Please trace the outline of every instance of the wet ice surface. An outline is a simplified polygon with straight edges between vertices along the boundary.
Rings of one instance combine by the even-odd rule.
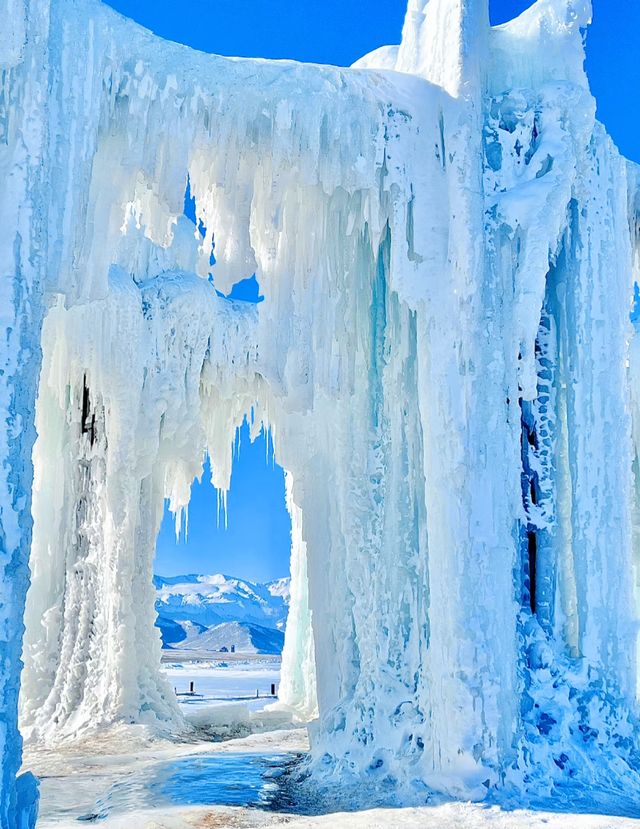
[[[196,697],[180,696],[179,700],[194,733],[187,732],[179,743],[150,738],[142,726],[123,726],[96,737],[58,747],[26,746],[25,766],[39,776],[41,797],[38,827],[65,827],[108,822],[129,815],[133,826],[142,809],[161,815],[170,809],[215,806],[267,808],[283,769],[307,749],[305,730],[291,730],[288,716],[284,713],[263,711],[264,706],[275,702],[269,694],[271,683],[279,683],[279,660],[231,660],[228,664],[200,662],[168,665],[164,668],[179,693],[188,689],[191,681],[195,683]],[[290,731],[277,731],[284,726]]]
[[[67,829],[95,824],[110,829],[193,829],[197,827],[275,827],[285,822],[293,829],[386,829],[399,827],[415,829],[640,829],[640,820],[597,814],[594,793],[577,788],[554,800],[525,809],[522,805],[451,802],[435,797],[422,806],[381,808],[365,802],[375,787],[360,788],[360,792],[333,790],[333,798],[325,791],[311,809],[308,796],[320,794],[315,788],[304,795],[299,785],[280,785],[290,763],[301,757],[307,747],[305,731],[299,729],[258,734],[216,745],[172,745],[151,743],[140,747],[137,754],[108,754],[100,744],[93,756],[64,752],[44,758],[55,777],[45,777],[42,782],[42,810],[37,829]],[[611,804],[611,814],[628,814],[618,796]],[[120,749],[125,747],[128,736],[120,741]]]
[[[106,776],[74,779],[74,786],[61,786],[57,778],[41,779],[41,819],[48,822],[76,820],[80,823],[95,823],[117,814],[133,813],[141,809],[161,809],[165,806],[262,806],[267,807],[277,788],[275,781],[294,758],[291,754],[268,755],[240,752],[230,752],[208,755],[190,755],[155,764],[139,770]]]
[[[202,697],[181,697],[184,711],[197,730],[193,742],[173,743],[149,739],[138,726],[56,750],[27,748],[28,765],[41,779],[41,805],[38,829],[68,829],[95,824],[111,829],[187,829],[209,826],[272,827],[286,819],[293,829],[320,827],[328,829],[371,829],[406,826],[427,829],[615,829],[640,828],[640,821],[629,819],[639,814],[632,792],[629,797],[571,788],[548,801],[528,804],[532,811],[522,808],[522,803],[480,804],[451,803],[431,796],[428,804],[411,808],[372,809],[376,801],[374,775],[370,787],[348,791],[307,789],[285,774],[307,749],[306,731],[277,723],[282,714],[257,709],[273,700],[242,701],[254,685],[267,688],[271,681],[277,681],[277,665],[190,663],[166,667],[173,684],[181,691],[193,680]],[[211,741],[244,734],[253,731],[250,736],[213,743],[201,739],[206,733]]]

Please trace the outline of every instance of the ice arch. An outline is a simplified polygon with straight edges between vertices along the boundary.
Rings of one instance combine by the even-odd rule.
[[[32,586],[26,614],[24,726],[34,736],[61,737],[122,720],[178,729],[177,713],[158,675],[153,651],[149,556],[164,494],[179,508],[208,446],[221,487],[228,479],[234,427],[251,407],[273,431],[280,463],[291,473],[290,502],[299,523],[299,615],[313,618],[313,637],[290,637],[287,664],[318,666],[314,769],[478,796],[505,782],[534,789],[568,777],[637,787],[636,697],[637,601],[637,369],[628,314],[637,257],[637,177],[597,123],[583,70],[582,30],[590,16],[586,0],[540,0],[513,23],[490,30],[483,0],[410,0],[401,46],[376,51],[351,70],[217,58],[161,41],[92,0],[3,0],[0,105],[0,243],[7,310],[0,385],[8,429],[2,436],[3,526],[2,821],[12,827],[16,808],[28,809],[23,783],[15,787],[20,636],[30,535],[32,426],[39,372]],[[206,282],[213,242],[217,285],[224,291],[257,271],[266,301],[248,312],[227,303]],[[289,673],[286,682],[291,706],[314,707],[308,672]],[[181,217],[187,174],[205,237]]]

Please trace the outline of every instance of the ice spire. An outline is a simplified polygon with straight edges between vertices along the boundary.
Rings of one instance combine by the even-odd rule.
[[[591,22],[592,16],[591,0],[538,0],[513,21],[493,28],[490,33],[490,65],[488,75],[491,92],[498,93],[516,86],[534,88],[548,81],[560,81],[569,82],[579,87],[589,87],[584,67],[584,32]]]
[[[396,67],[400,71],[418,75],[442,88],[453,97],[472,95],[482,82],[484,70],[484,54],[489,22],[487,0],[409,0]]]

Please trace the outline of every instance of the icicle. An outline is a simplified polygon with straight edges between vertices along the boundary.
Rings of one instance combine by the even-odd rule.
[[[318,713],[310,765],[317,776],[348,767],[357,777],[423,784],[467,798],[480,798],[504,781],[526,787],[555,774],[559,784],[602,767],[592,757],[615,757],[607,784],[638,786],[633,766],[638,615],[634,600],[633,444],[628,309],[634,258],[629,237],[631,173],[596,121],[581,62],[588,3],[541,0],[513,24],[489,31],[482,0],[411,0],[401,46],[364,61],[397,72],[225,59],[163,42],[93,0],[57,0],[50,30],[47,3],[31,0],[24,42],[18,24],[1,35],[0,169],[10,171],[0,195],[0,252],[7,268],[0,404],[9,427],[0,438],[2,523],[8,560],[0,621],[16,632],[27,582],[29,461],[35,408],[32,585],[27,604],[22,719],[26,736],[46,740],[81,736],[102,725],[137,722],[164,734],[186,727],[159,670],[160,642],[154,623],[153,554],[165,498],[175,513],[178,533],[206,452],[227,526],[227,494],[244,419],[289,472],[295,584],[283,679],[287,704],[302,717]],[[8,647],[0,697],[12,706],[18,689],[18,637]],[[256,306],[225,299],[234,284],[255,273],[265,300]],[[529,569],[529,611],[517,599],[523,553]],[[548,699],[558,699],[556,729],[539,718]],[[186,181],[195,203],[195,223],[184,215]],[[39,346],[43,355],[36,406],[35,373]],[[589,718],[596,707],[607,725],[598,731]],[[41,292],[49,309],[41,332]],[[18,762],[6,754],[10,777]]]

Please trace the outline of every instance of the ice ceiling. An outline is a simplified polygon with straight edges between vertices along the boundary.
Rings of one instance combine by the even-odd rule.
[[[0,437],[2,671],[0,675],[3,827],[30,810],[26,780],[13,781],[19,764],[17,697],[21,680],[21,730],[30,740],[62,741],[125,722],[175,734],[185,727],[160,669],[151,570],[164,497],[179,514],[209,451],[216,487],[228,488],[234,432],[246,414],[272,430],[278,460],[286,469],[292,523],[292,608],[284,652],[283,701],[301,720],[313,717],[311,767],[318,776],[381,782],[417,795],[427,787],[478,799],[503,786],[538,792],[574,779],[614,787],[638,787],[637,685],[640,392],[636,339],[629,317],[637,260],[637,170],[620,156],[598,122],[583,68],[583,30],[591,16],[587,0],[540,0],[516,21],[491,30],[483,0],[410,0],[401,46],[381,49],[347,69],[209,56],[162,41],[94,0],[0,0],[0,130],[0,242],[3,294],[0,399],[7,427]],[[213,255],[216,288],[227,294],[235,282],[256,273],[266,300],[253,308],[222,299],[208,280]],[[197,227],[182,215],[187,178],[196,201]],[[26,627],[22,679],[19,660],[23,616]]]

